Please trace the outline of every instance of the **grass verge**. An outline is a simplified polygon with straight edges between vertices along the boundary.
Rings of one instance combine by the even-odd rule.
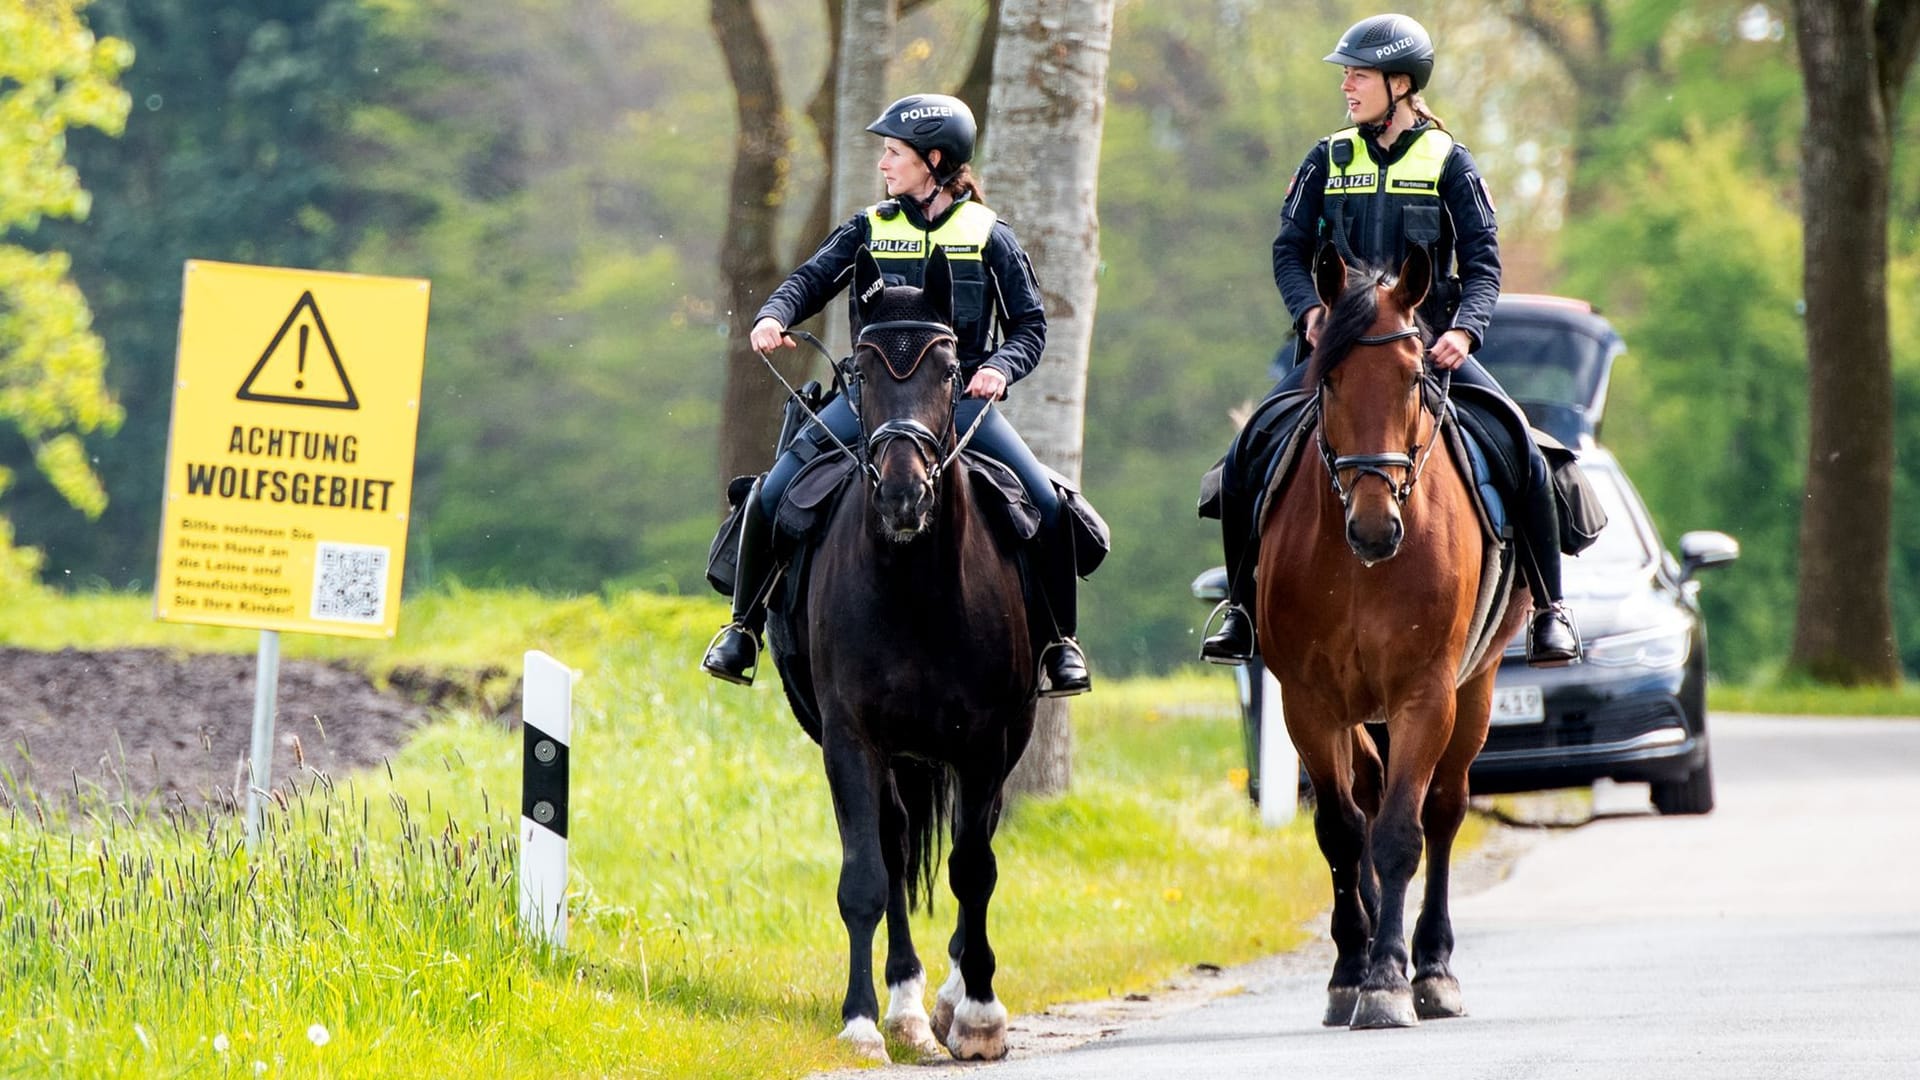
[[[540,647],[580,670],[573,745],[571,939],[564,953],[535,948],[516,935],[514,877],[520,740],[497,723],[459,713],[421,733],[387,769],[350,777],[298,776],[271,809],[260,858],[246,856],[237,819],[221,807],[145,818],[97,805],[66,822],[15,811],[0,821],[1,1053],[8,1076],[789,1077],[849,1061],[834,1039],[846,948],[833,897],[840,854],[817,750],[794,725],[774,682],[744,691],[699,676],[691,662],[721,614],[714,604],[635,593],[557,601],[528,594],[455,590],[409,601],[397,643],[285,635],[286,656],[356,658],[377,673],[401,665],[518,666],[521,650]],[[1001,996],[1015,1012],[1147,987],[1196,962],[1231,964],[1291,946],[1326,899],[1325,875],[1306,820],[1276,832],[1259,829],[1246,802],[1228,680],[1198,676],[1110,683],[1075,708],[1077,763],[1072,795],[1017,805],[1001,829],[993,928]],[[38,648],[149,645],[191,651],[251,651],[256,633],[152,623],[145,597],[33,595],[0,599],[0,641]],[[916,916],[915,935],[938,983],[954,906],[942,887],[934,916]]]

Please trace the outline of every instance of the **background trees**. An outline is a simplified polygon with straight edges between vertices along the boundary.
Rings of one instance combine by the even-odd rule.
[[[88,127],[117,134],[128,111],[128,96],[115,82],[133,57],[125,41],[91,35],[79,17],[77,0],[58,0],[44,4],[0,4],[0,240],[0,296],[0,433],[13,452],[0,457],[0,494],[6,494],[16,471],[8,463],[32,462],[53,498],[96,520],[108,501],[78,436],[112,430],[123,417],[103,383],[104,347],[93,331],[87,300],[69,277],[70,258],[58,250],[34,252],[11,242],[17,230],[30,230],[44,218],[85,218],[90,198],[66,153],[66,131]],[[15,549],[10,521],[0,516],[0,590],[30,581],[40,562],[38,551]]]
[[[75,132],[66,153],[96,197],[87,221],[20,222],[11,238],[35,252],[67,251],[111,360],[105,376],[127,419],[109,440],[105,413],[86,442],[110,505],[95,526],[41,475],[30,443],[0,424],[0,458],[18,481],[0,505],[55,580],[144,587],[150,575],[181,260],[192,256],[430,276],[436,283],[409,569],[415,584],[454,578],[582,591],[608,583],[697,591],[721,477],[765,467],[780,393],[733,326],[828,229],[836,0],[590,0],[559,6],[492,0],[99,0],[84,12],[96,32],[130,40],[138,57],[121,78],[133,101],[124,138]],[[1605,431],[1667,531],[1723,527],[1742,538],[1746,556],[1706,591],[1719,673],[1738,677],[1784,665],[1792,642],[1810,442],[1801,242],[1808,187],[1800,168],[1809,83],[1797,59],[1803,33],[1785,2],[1644,0],[1437,2],[1424,14],[1442,49],[1429,99],[1482,163],[1500,208],[1510,288],[1572,292],[1595,300],[1629,340]],[[1197,478],[1226,445],[1230,409],[1261,393],[1287,320],[1270,281],[1267,246],[1287,179],[1314,139],[1342,123],[1325,49],[1367,6],[1346,0],[1283,6],[1230,0],[1117,3],[1100,152],[1098,314],[1088,353],[1083,484],[1114,527],[1117,552],[1086,591],[1085,638],[1102,674],[1188,663],[1200,611],[1185,584],[1215,558],[1216,537],[1190,514]],[[1920,424],[1920,235],[1898,225],[1920,217],[1920,119],[1910,82],[1884,89],[1887,157],[1889,418],[1891,626],[1904,668],[1920,661]],[[886,93],[936,86],[985,103],[983,31],[998,13],[986,0],[907,0],[897,6]],[[740,111],[713,17],[736,29],[749,11],[759,21],[764,109]],[[996,151],[992,109],[981,170],[994,206],[1016,198],[1024,166]],[[729,194],[735,133],[753,128],[755,190]],[[720,270],[737,244],[754,249],[760,283],[728,288]],[[741,208],[758,218],[751,230],[728,224]]]

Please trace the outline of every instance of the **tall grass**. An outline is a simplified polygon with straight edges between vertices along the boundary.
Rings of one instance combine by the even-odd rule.
[[[572,759],[570,942],[564,951],[543,950],[518,936],[514,870],[521,742],[495,721],[459,713],[425,729],[388,767],[348,778],[306,772],[279,788],[257,858],[248,859],[232,805],[141,817],[94,802],[66,821],[19,809],[0,823],[0,971],[0,1074],[30,1076],[540,1076],[785,1077],[848,1061],[835,1039],[846,949],[834,898],[840,852],[817,750],[788,715],[774,679],[746,691],[698,675],[692,661],[721,614],[712,604],[637,594],[555,601],[524,594],[455,591],[410,601],[398,643],[370,643],[287,635],[288,656],[351,656],[370,666],[515,664],[522,648],[541,647],[580,669]],[[1078,764],[1071,796],[1017,805],[996,842],[1001,878],[991,917],[1001,996],[1016,1013],[1064,1000],[1142,989],[1196,962],[1231,963],[1292,945],[1325,899],[1324,872],[1305,821],[1279,832],[1258,829],[1246,803],[1228,680],[1201,677],[1107,684],[1075,709]],[[142,597],[0,600],[0,640],[43,647],[138,644],[247,651],[254,634],[151,624]],[[915,937],[937,983],[955,909],[942,895],[932,916],[916,916]]]

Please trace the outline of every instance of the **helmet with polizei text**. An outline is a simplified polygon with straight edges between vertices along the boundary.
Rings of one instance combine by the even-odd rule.
[[[1343,34],[1335,50],[1322,59],[1347,67],[1376,69],[1384,73],[1398,73],[1410,76],[1414,93],[1421,91],[1429,81],[1434,66],[1435,50],[1428,32],[1414,19],[1405,15],[1389,13],[1373,16],[1356,23]]]
[[[936,182],[943,183],[952,178],[973,156],[978,127],[971,109],[959,98],[937,94],[917,94],[901,98],[888,106],[877,119],[866,127],[866,131],[898,139],[912,147],[926,160],[934,149],[941,151],[941,160],[934,172]]]

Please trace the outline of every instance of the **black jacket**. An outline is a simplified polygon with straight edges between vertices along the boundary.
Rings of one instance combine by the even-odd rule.
[[[1030,261],[1003,220],[994,225],[983,253],[988,279],[988,316],[979,320],[971,339],[958,342],[957,354],[966,375],[983,364],[999,370],[1011,385],[1029,373],[1040,360],[1045,345],[1046,321],[1036,277]],[[868,213],[864,210],[834,230],[818,250],[779,286],[760,309],[754,321],[770,316],[787,328],[815,315],[850,282],[857,252],[867,245],[870,235]],[[899,205],[909,221],[929,232],[943,222],[947,214],[929,224],[909,200],[900,200]]]
[[[1421,312],[1436,333],[1459,327],[1469,333],[1478,348],[1500,290],[1501,274],[1493,203],[1467,149],[1456,142],[1443,166],[1438,196],[1443,209],[1440,239],[1432,246],[1438,282],[1457,274],[1460,297],[1452,304],[1440,289]],[[1303,330],[1303,316],[1320,302],[1313,279],[1312,262],[1321,243],[1331,237],[1332,224],[1324,219],[1325,185],[1329,170],[1329,139],[1323,138],[1313,147],[1291,180],[1272,252],[1274,278],[1297,329]],[[1406,241],[1396,212],[1407,201],[1399,195],[1346,196],[1350,205],[1366,201],[1348,221],[1348,238],[1355,257],[1384,269],[1397,269],[1405,256]],[[1368,137],[1358,140],[1377,163],[1392,165],[1429,126],[1424,123],[1403,134],[1390,151],[1383,151]]]

